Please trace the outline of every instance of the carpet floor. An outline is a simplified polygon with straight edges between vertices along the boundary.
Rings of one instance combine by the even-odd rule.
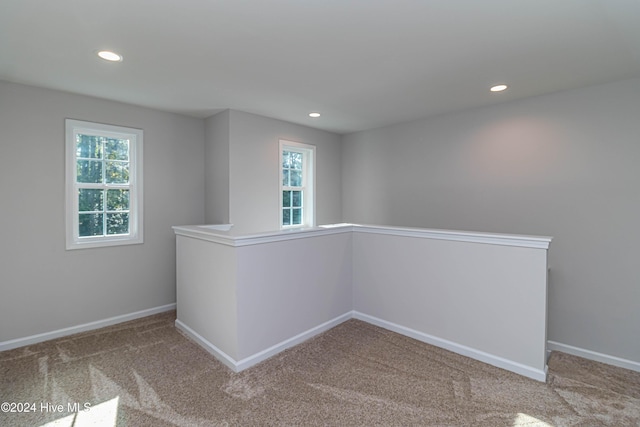
[[[233,373],[204,350],[177,331],[174,326],[175,311],[0,353],[0,402],[4,402],[0,414],[0,426],[219,426],[589,426],[640,426],[640,373],[554,352],[550,356],[548,382],[541,383],[356,320],[350,320],[320,335],[240,373]]]

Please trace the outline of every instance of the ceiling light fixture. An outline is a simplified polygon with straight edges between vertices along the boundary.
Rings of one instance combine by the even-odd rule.
[[[505,90],[509,87],[508,86],[504,84],[500,84],[492,87],[490,89],[491,92],[500,92]]]
[[[104,51],[98,51],[97,54],[99,57],[107,61],[114,62],[121,62],[123,59],[122,55],[119,54],[111,51],[102,50]]]
[[[320,117],[322,115],[318,112],[311,112],[310,114],[309,112],[309,117],[316,118]]]

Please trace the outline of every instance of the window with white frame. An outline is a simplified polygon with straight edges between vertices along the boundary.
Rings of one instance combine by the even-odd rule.
[[[142,166],[143,130],[67,119],[66,126],[66,249],[74,249],[143,243],[143,207]]]
[[[315,225],[315,197],[314,193],[315,173],[315,146],[302,143],[280,140],[280,220],[281,228],[306,227]]]

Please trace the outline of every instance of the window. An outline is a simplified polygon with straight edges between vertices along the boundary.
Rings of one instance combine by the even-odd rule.
[[[280,220],[281,228],[315,226],[314,193],[315,169],[315,146],[300,143],[280,140]]]
[[[142,160],[143,130],[66,119],[66,249],[73,249],[143,243],[142,213]]]

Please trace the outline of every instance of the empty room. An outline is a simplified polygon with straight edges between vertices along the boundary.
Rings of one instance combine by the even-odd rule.
[[[635,426],[640,424],[640,226],[640,3],[630,0],[488,0],[224,1],[210,0],[113,2],[5,0],[0,4],[0,191],[2,195],[0,255],[0,426],[300,426]]]

